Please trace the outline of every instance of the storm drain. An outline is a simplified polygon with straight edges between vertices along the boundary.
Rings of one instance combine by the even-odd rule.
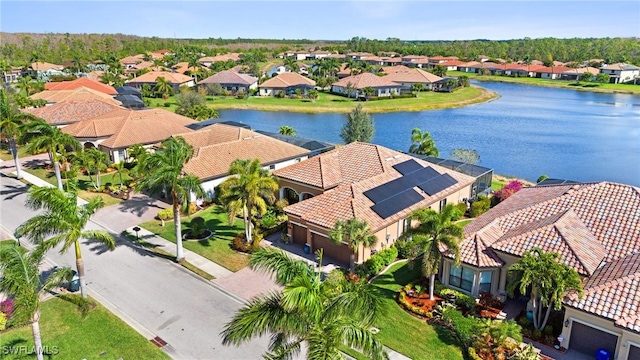
[[[167,345],[167,342],[162,339],[158,336],[154,337],[156,338],[150,339],[150,340],[153,344],[160,348],[165,347],[163,346]]]

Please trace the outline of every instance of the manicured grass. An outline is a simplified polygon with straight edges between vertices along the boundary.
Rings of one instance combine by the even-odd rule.
[[[169,356],[131,328],[121,320],[100,305],[90,311],[86,317],[82,316],[75,305],[57,298],[53,298],[43,303],[40,321],[40,325],[44,348],[52,354],[44,356],[49,359],[169,359]],[[33,338],[30,325],[3,333],[0,337],[0,347],[7,346],[26,346],[28,350],[33,348]],[[20,354],[5,354],[2,359],[20,359],[27,358],[24,353]],[[54,354],[55,350],[59,353]]]
[[[475,103],[487,101],[496,97],[496,93],[477,87],[469,87],[460,89],[452,93],[436,92],[421,92],[417,98],[409,98],[368,101],[361,102],[354,99],[322,92],[317,100],[297,99],[253,96],[246,99],[238,99],[232,96],[226,97],[217,96],[207,102],[210,107],[216,109],[246,109],[270,111],[283,111],[317,113],[326,112],[349,112],[358,104],[362,105],[365,110],[372,113],[402,111],[417,111],[465,106]],[[149,99],[152,107],[164,108],[175,112],[175,101],[172,97],[166,100],[158,99]],[[168,103],[172,105],[165,108],[163,103]]]
[[[380,288],[380,294],[384,302],[385,314],[376,322],[376,326],[380,331],[377,336],[386,346],[413,359],[456,360],[463,359],[462,351],[458,343],[447,330],[433,326],[405,312],[396,302],[397,291],[403,286],[412,281],[417,280],[420,276],[420,265],[411,268],[407,263],[400,263],[391,267],[385,274],[381,275],[372,283]]]
[[[461,220],[455,223],[463,227],[464,226],[471,222],[472,221],[474,220],[472,219],[463,219],[465,220]]]
[[[446,75],[453,76],[460,76],[465,75],[472,79],[480,81],[490,81],[514,83],[528,85],[550,87],[572,89],[582,91],[614,93],[619,93],[640,94],[640,86],[629,84],[602,84],[591,82],[580,82],[579,84],[574,80],[570,81],[564,80],[555,80],[538,78],[520,77],[481,75],[473,73],[469,73],[458,71],[448,71]]]
[[[7,161],[13,161],[13,156],[10,151],[7,145],[3,143],[1,147],[0,148],[0,160]],[[18,155],[20,159],[31,156],[33,155],[27,152],[26,153],[26,148],[23,146],[18,146]]]
[[[507,183],[506,181],[502,181],[495,179],[493,179],[492,182],[491,187],[493,191],[497,191],[503,188]]]
[[[200,216],[205,220],[206,226],[209,230],[213,231],[214,235],[209,239],[198,241],[195,240],[183,241],[183,246],[188,249],[234,272],[240,270],[248,265],[249,258],[247,255],[237,252],[230,247],[233,238],[244,229],[242,221],[237,219],[232,226],[229,225],[227,213],[224,212],[220,206],[215,205],[188,217],[182,218],[182,225],[183,233],[189,230],[191,219],[196,216]],[[158,220],[153,220],[140,224],[140,226],[170,241],[175,243],[175,235],[172,220],[166,221],[164,228]]]

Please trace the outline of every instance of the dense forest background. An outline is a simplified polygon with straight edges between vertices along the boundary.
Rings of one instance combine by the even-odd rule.
[[[640,65],[640,38],[575,38],[567,39],[547,38],[533,39],[529,38],[499,41],[485,40],[451,41],[405,41],[395,38],[376,40],[358,37],[345,41],[330,41],[259,39],[166,39],[155,37],[143,37],[120,34],[47,34],[22,33],[0,33],[0,56],[13,66],[22,66],[35,60],[59,63],[76,59],[92,60],[103,59],[114,56],[118,58],[162,49],[179,50],[212,55],[232,51],[259,51],[267,54],[274,55],[285,50],[319,49],[342,52],[353,51],[377,53],[383,51],[391,51],[401,54],[457,56],[463,60],[474,60],[480,55],[509,60],[530,59],[568,61],[582,61],[595,58],[604,59],[606,63],[624,62]]]

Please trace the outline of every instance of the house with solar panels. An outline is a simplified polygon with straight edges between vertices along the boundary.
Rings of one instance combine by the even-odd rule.
[[[287,199],[290,205],[283,209],[289,219],[288,234],[294,244],[308,245],[311,251],[323,249],[325,256],[343,264],[349,264],[352,252],[346,243],[337,245],[330,240],[328,234],[338,220],[347,220],[354,217],[367,223],[379,241],[369,248],[360,247],[355,254],[356,263],[363,263],[375,252],[392,245],[409,227],[409,215],[416,209],[427,207],[439,211],[447,204],[456,204],[470,198],[476,178],[378,145],[355,142],[275,171],[279,181],[281,199]]]

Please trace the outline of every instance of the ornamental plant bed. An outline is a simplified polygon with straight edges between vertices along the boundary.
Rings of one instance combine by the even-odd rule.
[[[403,296],[405,303],[410,305],[406,307],[411,311],[420,315],[425,314],[431,312],[436,305],[445,300],[439,297],[434,296],[434,300],[431,300],[429,294],[419,293],[421,294],[416,295],[414,291],[413,296],[401,291],[400,296]],[[418,309],[420,311],[414,311]]]

